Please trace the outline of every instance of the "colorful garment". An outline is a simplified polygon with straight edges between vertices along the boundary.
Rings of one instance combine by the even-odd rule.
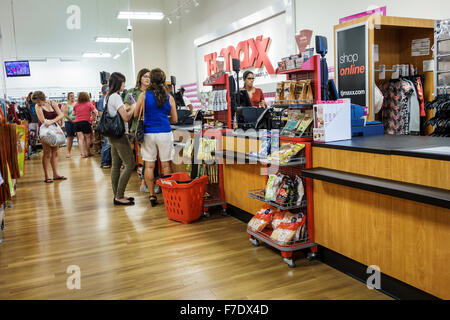
[[[385,134],[400,135],[405,135],[409,134],[409,123],[410,119],[409,100],[414,91],[414,87],[406,81],[402,80],[396,80],[382,84],[381,88],[384,98],[382,109],[382,121],[385,128]]]

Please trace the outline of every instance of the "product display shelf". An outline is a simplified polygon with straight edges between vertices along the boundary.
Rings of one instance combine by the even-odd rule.
[[[289,109],[309,109],[313,108],[314,102],[313,100],[313,102],[301,103],[295,103],[297,102],[292,103],[274,104],[270,106],[274,108]]]
[[[287,80],[311,80],[315,102],[321,100],[321,78],[320,59],[320,55],[315,55],[302,64],[302,67],[298,69],[286,70],[277,70],[277,74],[284,74],[287,76]]]
[[[218,167],[218,183],[211,183],[210,180],[206,186],[205,191],[208,195],[204,198],[203,209],[203,213],[205,217],[210,217],[209,208],[218,206],[222,206],[222,215],[227,215],[227,205],[225,199],[224,185],[223,176],[223,165],[220,161],[217,165]],[[200,136],[204,138],[206,137],[217,141],[217,146],[218,150],[222,150],[222,130],[195,130],[194,135],[195,145],[198,146]],[[191,177],[196,176],[200,168],[204,164],[212,164],[208,161],[199,160],[197,154],[194,154],[191,161],[192,167]],[[215,156],[215,152],[212,152],[211,156]],[[198,159],[197,160],[194,165],[194,159]],[[198,147],[193,148],[198,151]]]
[[[231,100],[230,95],[229,78],[228,74],[224,74],[215,81],[211,83],[205,82],[202,84],[205,86],[211,86],[213,91],[218,90],[227,90],[227,110],[218,111],[214,111],[214,122],[220,122],[224,124],[226,128],[230,129],[232,128],[231,113]]]
[[[283,260],[291,268],[295,267],[295,263],[293,257],[293,252],[296,251],[310,248],[311,252],[307,255],[308,261],[317,257],[317,244],[314,243],[314,218],[313,211],[312,180],[309,178],[301,178],[304,186],[304,197],[300,205],[292,206],[282,206],[275,202],[265,200],[265,190],[252,190],[247,193],[249,197],[260,201],[282,210],[291,210],[295,212],[302,211],[306,217],[306,229],[305,236],[300,241],[292,242],[282,245],[271,240],[270,235],[270,229],[257,232],[247,229],[249,240],[254,246],[259,246],[259,240],[279,250],[280,250]],[[290,166],[280,166],[275,170],[285,175],[301,177],[302,170],[312,168],[312,149],[311,142],[306,142],[294,137],[286,137],[280,136],[280,145],[287,143],[301,143],[306,145],[302,152],[303,153],[304,163]],[[266,164],[267,174],[271,169],[270,164]],[[267,176],[266,181],[267,184]]]

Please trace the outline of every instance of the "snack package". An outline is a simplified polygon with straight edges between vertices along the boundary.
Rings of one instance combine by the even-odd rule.
[[[285,213],[286,215],[287,211],[277,211],[279,212],[275,212],[272,217],[272,226],[273,230],[275,230],[283,220],[285,217]]]
[[[305,215],[301,213],[298,215],[302,215],[302,222],[299,228],[297,228],[297,230],[293,239],[293,241],[298,241],[305,238],[307,236],[306,231],[306,215]]]
[[[294,183],[290,177],[288,176],[284,176],[280,185],[277,191],[275,200],[278,204],[283,205],[291,205],[294,193],[294,189],[295,189]]]
[[[300,225],[300,223],[299,222],[293,223],[289,223],[281,222],[276,230],[275,229],[271,235],[271,239],[276,242],[280,244],[285,245],[289,243],[294,237],[297,229]]]
[[[289,103],[295,103],[296,97],[296,90],[297,82],[295,81],[291,81],[290,84],[290,88],[289,101],[290,99]]]
[[[278,174],[276,175],[271,175],[269,176],[267,186],[266,184],[265,199],[267,201],[275,201],[276,197],[276,194],[280,184],[281,184],[283,178],[282,175]]]
[[[305,112],[305,116],[304,118],[298,127],[297,132],[298,135],[299,133],[299,136],[303,136],[304,134],[313,122],[314,119],[313,112],[312,110],[308,110]]]
[[[268,206],[263,206],[263,208],[258,211],[253,218],[249,221],[248,225],[248,229],[249,228],[255,231],[261,231],[271,222],[272,216],[276,210],[276,209],[272,207],[267,205]]]
[[[304,195],[304,188],[302,179],[300,177],[296,176],[295,180],[296,190],[296,201],[295,205],[299,206],[301,203],[303,199]]]
[[[298,154],[305,146],[304,144],[292,143],[286,143],[281,146],[280,150],[273,152],[272,153],[268,158],[269,161],[274,162],[278,162],[281,164],[286,164]]]
[[[186,144],[183,150],[183,157],[189,158],[189,160],[192,156],[192,155],[194,148],[194,141],[193,139],[189,139],[186,143]]]

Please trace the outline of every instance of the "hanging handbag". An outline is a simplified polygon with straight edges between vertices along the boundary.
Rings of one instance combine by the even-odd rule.
[[[108,111],[108,104],[110,95],[108,96],[106,102],[105,108],[103,113],[100,119],[96,129],[101,135],[108,137],[118,138],[122,137],[125,133],[125,127],[124,122],[119,113],[117,112],[115,116],[111,117]]]
[[[145,130],[145,125],[144,121],[145,113],[145,100],[142,108],[141,106],[141,109],[139,113],[138,121],[135,133],[135,140],[138,142],[142,143],[144,142]]]

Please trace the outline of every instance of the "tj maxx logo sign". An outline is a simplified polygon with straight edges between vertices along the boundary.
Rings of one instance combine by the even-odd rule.
[[[256,68],[260,68],[264,65],[269,74],[276,74],[272,64],[267,56],[267,52],[270,41],[270,38],[263,38],[263,36],[259,36],[254,39],[249,39],[249,40],[240,42],[237,47],[229,46],[221,50],[220,55],[225,58],[227,72],[231,72],[231,59],[240,59],[241,53],[242,51],[244,53],[244,57],[240,64],[242,69],[246,69],[255,66]],[[217,53],[211,53],[204,56],[204,61],[206,62],[208,75],[209,76],[214,73],[218,73]]]

